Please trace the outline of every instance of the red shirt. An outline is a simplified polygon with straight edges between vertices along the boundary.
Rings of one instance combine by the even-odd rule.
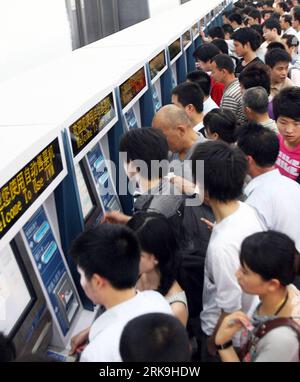
[[[284,143],[284,139],[279,133],[280,149],[279,155],[276,164],[276,168],[278,168],[281,174],[293,180],[297,180],[300,174],[300,144],[293,149],[287,148]]]
[[[211,75],[211,98],[215,101],[218,106],[220,106],[224,91],[224,84],[217,82],[216,83],[212,76]]]

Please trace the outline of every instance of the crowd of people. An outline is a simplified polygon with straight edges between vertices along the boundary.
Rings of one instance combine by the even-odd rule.
[[[125,359],[144,361],[157,360],[156,356],[163,353],[161,360],[181,357],[206,362],[231,361],[299,361],[299,325],[300,293],[296,287],[299,270],[300,230],[296,220],[300,213],[300,89],[293,81],[292,73],[299,70],[298,39],[300,35],[300,4],[296,1],[274,3],[270,0],[262,3],[247,1],[237,2],[232,10],[224,13],[222,27],[218,26],[201,33],[202,43],[195,51],[196,70],[187,74],[186,81],[172,90],[172,104],[163,106],[155,115],[151,128],[128,131],[121,139],[119,150],[127,154],[128,161],[125,165],[129,177],[139,184],[140,195],[135,198],[132,216],[114,212],[107,213],[104,220],[106,224],[94,230],[130,229],[135,232],[140,245],[139,269],[129,292],[115,287],[123,297],[119,305],[111,307],[111,303],[101,299],[97,301],[108,309],[93,325],[89,333],[89,343],[82,355],[82,360],[121,360],[126,349]],[[149,329],[151,320],[146,324],[146,314],[166,314],[168,309],[186,329],[183,334],[173,334],[178,341],[188,335],[190,347],[161,344],[162,352],[153,346],[161,329]],[[121,307],[125,310],[122,326],[111,321],[108,328],[96,336],[95,329],[105,317]],[[150,169],[152,161],[162,162],[168,160],[170,165],[158,171],[145,172],[134,163],[143,160]],[[135,303],[135,299],[148,301],[145,294],[163,296],[169,306]],[[113,331],[115,340],[121,341],[121,351],[114,343],[115,357],[110,354],[112,342],[100,339]],[[127,274],[127,266],[116,264],[121,279]],[[203,204],[186,207],[186,201],[200,198]],[[166,323],[158,318],[151,324],[163,327]],[[204,173],[196,171],[198,162],[204,163]],[[73,343],[73,351],[81,343],[75,336]],[[82,246],[75,246],[77,255],[82,257]],[[283,355],[280,349],[286,345],[291,350]],[[267,325],[266,335],[261,335],[261,325]],[[79,271],[86,277],[86,272],[78,261]],[[95,346],[105,343],[97,353]],[[79,240],[87,240],[87,232]],[[141,344],[140,339],[147,335],[147,339]],[[105,278],[101,270],[98,275]]]
[[[201,32],[202,44],[193,52],[197,67],[172,92],[172,104],[163,106],[155,115],[151,127],[128,130],[120,140],[120,151],[126,153],[127,161],[124,165],[128,176],[139,188],[134,198],[132,215],[114,211],[107,212],[101,224],[82,233],[74,242],[70,254],[76,263],[84,291],[94,304],[103,306],[105,310],[92,325],[72,339],[71,354],[80,353],[80,361],[185,361],[220,362],[299,361],[300,335],[300,293],[297,288],[300,271],[300,226],[298,220],[300,213],[300,89],[293,80],[300,69],[300,0],[275,1],[269,0],[258,2],[241,0],[223,14],[223,24]],[[167,164],[156,169],[150,166],[154,162]],[[136,162],[145,162],[147,171]],[[204,171],[199,171],[199,165],[204,163]]]

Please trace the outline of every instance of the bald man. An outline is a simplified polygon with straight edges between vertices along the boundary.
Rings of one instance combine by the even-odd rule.
[[[163,107],[155,114],[152,123],[153,128],[159,129],[163,132],[167,139],[170,151],[175,155],[172,158],[176,157],[182,161],[190,158],[193,150],[193,146],[197,144],[206,141],[202,134],[194,131],[192,124],[185,111],[176,105],[171,104]]]
[[[180,161],[178,165],[174,166],[174,174],[180,177],[183,177],[188,180],[192,181],[190,166],[187,164],[183,166],[183,162],[189,160],[191,157],[194,149],[197,144],[206,141],[202,134],[194,131],[192,124],[185,111],[176,105],[171,104],[163,107],[156,113],[152,122],[152,127],[160,130],[163,132],[167,139],[170,151],[172,152],[171,161],[178,160]]]

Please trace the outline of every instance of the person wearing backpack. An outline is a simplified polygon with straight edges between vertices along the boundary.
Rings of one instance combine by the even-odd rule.
[[[295,247],[295,243],[285,234],[274,231],[267,231],[254,234],[248,237],[243,241],[240,254],[240,267],[236,275],[240,286],[245,293],[260,296],[260,302],[251,318],[242,312],[235,312],[224,319],[216,335],[215,342],[220,356],[223,362],[237,362],[241,361],[248,362],[300,362],[300,291],[292,284],[299,271],[300,257]],[[232,345],[232,338],[238,331],[242,331],[242,336],[245,340],[245,344],[239,356]]]
[[[166,176],[169,172],[168,152],[169,148],[167,140],[165,136],[159,129],[149,128],[144,128],[140,129],[133,129],[124,134],[121,139],[120,146],[120,152],[125,153],[127,157],[125,165],[128,176],[134,174],[142,193],[135,198],[133,208],[133,215],[140,212],[153,212],[160,213],[167,217],[169,221],[175,231],[181,246],[192,251],[200,251],[202,256],[205,256],[206,250],[210,236],[210,232],[205,225],[200,220],[201,217],[210,220],[214,220],[211,211],[208,207],[200,205],[200,201],[193,195],[186,195],[181,193],[169,180]],[[116,211],[106,212],[103,222],[108,222],[114,224],[126,224],[133,217]],[[177,165],[181,166],[181,162]],[[190,199],[191,203],[187,203]]]
[[[183,224],[185,230],[189,237],[188,241],[189,243],[188,247],[193,251],[193,256],[196,252],[205,258],[208,242],[210,237],[210,233],[205,224],[202,223],[201,219],[214,220],[214,216],[211,208],[205,202],[201,203],[193,180],[191,168],[191,157],[195,148],[198,144],[206,141],[202,135],[194,131],[191,123],[184,109],[174,105],[166,105],[157,112],[154,117],[152,123],[152,128],[162,131],[166,138],[171,153],[170,160],[170,167],[173,173],[170,177],[170,182],[176,189],[180,193],[184,194],[187,204],[182,208]]]
[[[133,214],[140,211],[148,211],[160,213],[169,218],[175,214],[181,204],[184,196],[175,192],[175,188],[165,177],[169,172],[168,149],[168,143],[162,132],[151,128],[142,128],[140,129],[133,129],[125,133],[121,139],[119,148],[121,153],[126,156],[124,165],[129,178],[133,173],[135,179],[138,183],[141,194],[135,198],[133,208]],[[119,224],[126,224],[132,217],[116,211],[106,212],[104,222]]]

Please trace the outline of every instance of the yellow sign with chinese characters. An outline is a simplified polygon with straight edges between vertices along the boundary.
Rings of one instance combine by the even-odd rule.
[[[69,127],[69,131],[71,136],[72,147],[73,151],[73,156],[76,157],[81,150],[108,124],[116,115],[114,107],[113,96],[111,92],[107,97],[102,100],[86,113],[79,119]]]
[[[122,84],[120,86],[120,93],[122,108],[124,109],[147,85],[146,81],[146,77],[144,67],[139,70]]]
[[[43,150],[34,158],[20,171],[5,184],[0,189],[0,238],[2,238],[6,233],[53,181],[62,170],[63,168],[58,139],[57,137],[52,143]]]

